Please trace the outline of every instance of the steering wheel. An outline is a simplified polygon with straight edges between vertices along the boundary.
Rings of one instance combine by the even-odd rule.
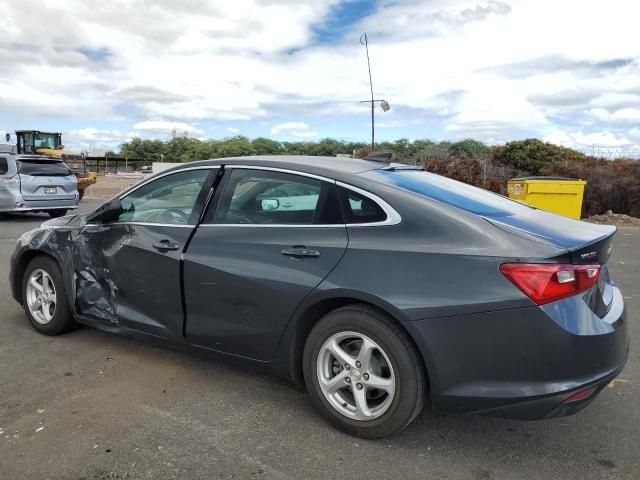
[[[154,220],[160,223],[183,224],[188,224],[190,216],[178,208],[168,208],[153,216],[153,221]]]

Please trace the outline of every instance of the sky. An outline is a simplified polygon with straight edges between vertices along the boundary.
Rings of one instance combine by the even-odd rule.
[[[351,0],[109,0],[0,0],[0,132],[25,128],[62,131],[66,146],[90,150],[114,148],[133,137],[170,139],[172,130],[197,138],[222,138],[240,135],[288,141],[334,138],[352,141],[370,140],[370,110],[361,101],[370,98],[365,50],[359,37],[367,31],[375,99],[387,99],[392,110],[376,112],[377,140],[411,139],[453,140],[472,138],[492,144],[533,137],[581,149],[596,147],[640,148],[640,45],[637,21],[640,16],[640,2],[629,0],[383,0],[373,1]]]

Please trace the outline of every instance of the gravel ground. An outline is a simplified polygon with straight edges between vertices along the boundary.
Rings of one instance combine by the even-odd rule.
[[[607,225],[614,225],[618,227],[640,227],[640,218],[636,217],[632,217],[628,215],[621,213],[612,213],[610,211],[601,215],[594,215],[585,219],[586,222],[597,223]]]
[[[110,198],[119,192],[140,181],[145,177],[143,175],[135,176],[112,175],[106,176],[101,174],[97,179],[97,183],[93,185],[87,190],[85,195],[88,200],[105,200]]]
[[[598,224],[605,224],[614,225],[620,227],[640,227],[640,218],[629,216],[624,214],[606,213],[605,214],[588,217],[585,221]]]
[[[639,479],[640,471],[640,357],[635,347],[640,341],[637,321],[640,310],[640,228],[622,228],[617,234],[610,266],[614,278],[621,285],[628,306],[632,350],[628,365],[617,381],[604,391],[588,409],[572,417],[533,422],[525,422],[479,417],[450,416],[425,410],[409,428],[394,437],[379,441],[365,441],[340,433],[324,422],[312,407],[305,393],[270,375],[84,328],[55,338],[40,335],[30,328],[20,307],[10,297],[7,278],[9,257],[18,236],[47,217],[35,215],[0,220],[0,391],[0,479],[8,479],[286,479],[396,479]],[[85,210],[98,204],[89,200],[82,203]]]

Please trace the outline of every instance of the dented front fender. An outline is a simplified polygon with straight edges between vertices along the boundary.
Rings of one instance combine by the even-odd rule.
[[[47,255],[55,259],[61,271],[69,304],[75,316],[85,316],[116,323],[116,307],[117,289],[109,277],[109,270],[104,263],[103,256],[97,253],[101,250],[102,242],[109,237],[100,234],[109,227],[85,225],[84,216],[71,216],[57,219],[44,223],[39,227],[24,234],[18,239],[14,252],[11,258],[10,283],[13,297],[22,305],[22,281],[25,270],[30,260],[39,255]]]

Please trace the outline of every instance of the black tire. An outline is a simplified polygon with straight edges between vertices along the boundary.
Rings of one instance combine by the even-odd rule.
[[[28,318],[33,328],[39,332],[44,334],[53,336],[61,334],[74,329],[77,325],[74,321],[68,301],[61,271],[56,261],[50,257],[43,255],[34,258],[29,263],[24,273],[22,284],[22,291],[23,307]],[[36,321],[27,304],[27,284],[32,273],[38,269],[43,270],[48,274],[52,281],[54,286],[56,303],[53,317],[49,323],[43,324]]]
[[[356,304],[340,308],[327,314],[314,326],[306,340],[303,356],[303,372],[306,386],[312,400],[323,416],[339,429],[352,435],[364,438],[381,438],[398,432],[407,426],[420,412],[424,405],[426,389],[426,373],[421,359],[408,335],[390,318],[382,312],[365,304]],[[341,413],[331,405],[323,393],[319,383],[317,371],[318,356],[324,343],[332,336],[338,333],[347,331],[364,334],[380,346],[389,359],[395,375],[395,393],[389,407],[382,415],[372,420],[355,420]]]
[[[84,189],[80,189],[82,190],[78,190],[79,196],[79,200],[77,201],[81,201],[83,199],[85,191]]]
[[[56,210],[52,210],[48,211],[49,216],[52,218],[57,218],[62,217],[66,215],[67,211],[66,209],[60,209]]]

